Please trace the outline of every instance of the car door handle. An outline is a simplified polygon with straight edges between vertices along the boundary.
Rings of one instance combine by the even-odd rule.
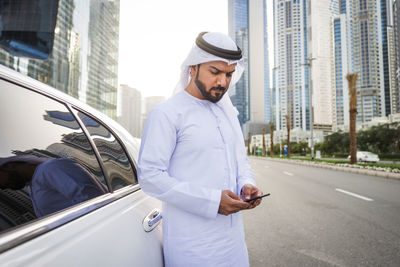
[[[160,222],[162,218],[162,215],[160,210],[158,209],[154,209],[144,218],[143,223],[143,227],[146,232],[149,232],[153,230]]]

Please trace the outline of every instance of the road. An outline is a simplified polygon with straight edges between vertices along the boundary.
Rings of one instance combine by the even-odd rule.
[[[258,208],[243,212],[251,267],[264,266],[400,266],[400,181],[365,175],[354,174],[345,172],[299,165],[262,159],[252,158],[251,163],[258,187],[272,194],[265,198]]]

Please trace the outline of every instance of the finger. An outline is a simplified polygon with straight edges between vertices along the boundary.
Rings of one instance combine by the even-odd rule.
[[[240,210],[247,209],[251,206],[251,203],[242,201],[238,201],[235,206]]]
[[[243,188],[242,191],[242,198],[246,200],[251,198],[251,190],[249,186],[249,185],[246,184]]]
[[[250,196],[253,197],[259,196],[258,191],[257,189],[252,189],[249,193]]]
[[[251,205],[250,209],[254,208],[260,204],[262,200],[263,199],[259,199],[249,202]]]
[[[239,196],[232,192],[233,191],[229,191],[227,192],[229,197],[231,197],[231,198],[236,200],[240,200]]]

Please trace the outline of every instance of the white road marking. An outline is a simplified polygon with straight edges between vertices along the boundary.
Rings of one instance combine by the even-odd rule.
[[[294,176],[295,175],[289,172],[284,171],[283,173],[290,176]]]
[[[336,188],[335,190],[345,194],[349,194],[348,195],[362,199],[366,201],[373,201],[373,199],[359,195],[348,191],[342,189]]]

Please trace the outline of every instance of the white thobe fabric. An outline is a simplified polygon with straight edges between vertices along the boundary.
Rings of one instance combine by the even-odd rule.
[[[219,104],[195,98],[185,91],[181,91],[165,102],[155,107],[148,116],[143,134],[138,165],[139,182],[145,192],[163,201],[163,240],[165,265],[177,267],[182,266],[219,266],[249,266],[244,234],[241,212],[226,216],[218,214],[220,199],[222,190],[228,189],[239,195],[243,185],[248,183],[256,185],[246,155],[236,156],[245,150],[238,153],[236,143],[240,143],[235,134],[234,127]]]

